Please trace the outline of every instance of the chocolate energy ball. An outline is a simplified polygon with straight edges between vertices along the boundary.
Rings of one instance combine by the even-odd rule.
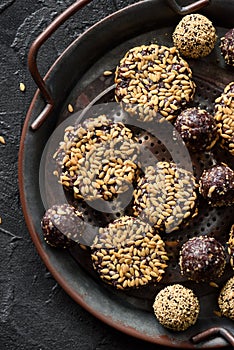
[[[91,249],[91,255],[94,268],[102,280],[107,283],[112,285],[118,289],[124,290],[133,288],[137,288],[146,285],[150,282],[154,282],[158,283],[162,278],[165,272],[167,265],[168,256],[165,250],[165,244],[157,232],[148,224],[135,218],[128,216],[124,216],[109,224],[107,227],[99,229],[99,233],[95,239]]]
[[[233,277],[229,279],[224,286],[221,291],[218,298],[218,302],[222,315],[227,317],[234,321],[234,277]]]
[[[200,304],[198,299],[192,290],[183,286],[179,284],[173,284],[175,285],[170,285],[162,289],[156,296],[153,306],[154,312],[157,319],[164,327],[171,329],[175,331],[184,331],[188,328],[196,323],[199,314],[200,308]]]
[[[206,110],[194,107],[195,108],[189,108],[181,112],[177,118],[174,125],[188,149],[192,151],[199,151],[210,150],[215,144],[218,138],[217,127],[216,121],[213,116],[206,111]]]
[[[167,233],[177,230],[182,226],[187,224],[189,220],[197,214],[197,184],[195,178],[191,172],[184,169],[180,168],[175,164],[171,162],[159,162],[154,166],[156,167],[150,166],[145,169],[145,175],[138,180],[136,188],[133,193],[133,215],[166,232]]]
[[[214,281],[218,278],[223,274],[226,263],[226,259],[225,252],[224,248],[221,243],[217,241],[214,237],[200,236],[198,237],[194,237],[190,239],[182,245],[180,252],[179,263],[181,274],[191,280],[198,282],[207,282]]]
[[[220,136],[221,142],[221,146],[228,151],[234,156],[234,82],[231,82],[225,87],[223,93],[215,101],[215,114],[214,116],[218,124],[218,131]]]
[[[182,55],[188,57],[193,58],[197,58],[204,57],[211,53],[214,48],[215,44],[217,40],[216,30],[211,21],[206,17],[200,14],[191,14],[184,16],[175,29],[172,36],[174,44]]]
[[[228,253],[230,257],[230,263],[233,269],[234,269],[234,224],[233,224],[230,231],[228,243]]]
[[[90,118],[76,126],[70,126],[65,129],[64,139],[54,156],[61,170],[58,174],[60,182],[66,190],[73,192],[74,198],[88,201],[92,201],[100,199],[107,201],[112,200],[119,195],[128,191],[137,175],[138,169],[138,145],[132,134],[131,130],[122,123],[109,120],[103,115],[96,118]]]
[[[226,63],[230,65],[234,66],[234,28],[226,32],[226,34],[221,38],[220,45],[221,53],[223,56]]]
[[[144,45],[130,49],[121,60],[115,72],[115,81],[116,85],[115,94],[116,101],[119,102],[122,108],[139,120],[147,122],[153,120],[157,120],[161,121],[165,119],[170,120],[174,119],[180,109],[194,99],[193,98],[195,91],[195,84],[192,80],[192,72],[187,62],[181,58],[175,47],[168,47],[152,44],[148,46]]]
[[[228,206],[234,204],[234,171],[224,163],[220,163],[222,164],[212,166],[208,169],[205,169],[201,175],[199,182],[199,190],[201,195],[207,200],[210,205],[214,207],[223,206]]]
[[[72,246],[75,242],[79,242],[79,237],[81,236],[84,229],[84,221],[83,214],[75,210],[71,205],[67,204],[63,204],[61,205],[54,205],[46,211],[41,221],[41,226],[43,234],[45,240],[50,246],[58,248],[68,248]]]

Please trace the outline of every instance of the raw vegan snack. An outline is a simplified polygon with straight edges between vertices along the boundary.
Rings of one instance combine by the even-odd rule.
[[[130,49],[121,60],[115,72],[115,80],[116,86],[115,93],[116,101],[120,103],[122,108],[138,119],[145,122],[156,120],[173,120],[184,105],[185,107],[193,98],[195,91],[195,84],[192,80],[192,72],[187,62],[181,58],[175,47],[168,47],[152,44],[148,46],[144,45]]]
[[[182,247],[180,252],[179,263],[181,271],[181,274],[191,280],[198,282],[207,282],[214,281],[222,275],[224,271],[226,263],[226,259],[225,252],[224,248],[221,243],[217,241],[214,237],[198,236],[199,237],[194,237],[185,242]]]
[[[230,263],[233,269],[234,269],[234,224],[233,224],[230,231],[228,243],[228,253],[230,257]]]
[[[220,46],[221,52],[223,56],[226,63],[230,65],[234,66],[234,28],[226,32],[226,34],[221,39]]]
[[[209,55],[214,48],[215,44],[217,40],[216,30],[212,23],[208,18],[203,15],[199,14],[190,14],[185,16],[184,16],[175,29],[172,36],[173,40],[175,46],[183,56],[197,59]]]
[[[170,285],[162,289],[156,296],[153,306],[154,312],[156,317],[160,323],[165,327],[171,329],[175,331],[184,331],[188,328],[196,323],[199,314],[200,308],[200,304],[198,299],[192,290],[183,286],[179,284],[173,284],[175,285]]]
[[[215,118],[218,124],[218,130],[221,140],[221,146],[225,149],[229,151],[234,156],[234,82],[231,82],[225,87],[223,93],[215,101]]]
[[[84,224],[84,219],[82,213],[75,210],[71,205],[67,204],[60,205],[54,205],[46,211],[42,219],[41,224],[42,229],[44,238],[46,242],[53,247],[60,248],[68,248],[72,246],[75,242],[79,242],[79,238],[82,233]]]
[[[197,215],[197,207],[196,203],[197,197],[197,186],[195,178],[191,172],[177,166],[176,164],[168,162],[157,162],[154,167],[150,166],[145,169],[145,175],[138,180],[136,188],[133,193],[133,214],[143,220],[161,229],[167,233],[178,230],[180,226],[188,222],[193,217]]]
[[[105,115],[98,116],[100,117],[87,119],[77,126],[70,126],[65,129],[64,140],[60,145],[54,157],[58,165],[58,173],[61,184],[68,190],[73,192],[74,198],[81,199],[88,201],[93,201],[98,199],[111,200],[121,194],[127,192],[138,173],[138,163],[137,159],[138,153],[138,147],[131,130],[122,123],[109,120]]]
[[[217,125],[214,117],[205,110],[198,108],[195,107],[186,109],[180,113],[176,120],[174,125],[188,149],[192,151],[199,151],[210,150],[215,144],[218,138]]]
[[[199,182],[199,190],[202,196],[207,200],[210,205],[214,207],[221,206],[228,206],[234,204],[234,171],[224,163],[213,166],[207,169],[205,169],[201,175]]]
[[[159,282],[163,277],[167,264],[168,257],[165,248],[165,244],[156,230],[155,230],[148,224],[136,218],[124,216],[109,224],[107,227],[99,229],[99,233],[96,237],[92,246],[91,245],[93,266],[102,280],[107,283],[112,285],[118,289],[125,290],[123,289],[136,288],[146,285],[151,282]]]
[[[218,302],[222,315],[227,317],[234,321],[234,277],[233,277],[229,279],[224,286],[221,291],[218,300]]]

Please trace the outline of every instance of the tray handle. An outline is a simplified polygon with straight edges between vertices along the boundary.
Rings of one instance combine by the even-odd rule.
[[[220,336],[226,340],[233,348],[234,346],[234,335],[225,328],[221,327],[212,327],[192,337],[191,340],[194,344],[198,344],[201,342],[207,341],[208,339]]]
[[[199,0],[192,3],[186,6],[180,6],[177,2],[176,0],[167,0],[167,1],[169,5],[177,14],[181,15],[185,15],[195,11],[197,11],[206,6],[209,5],[210,1],[211,0]]]
[[[43,97],[46,102],[46,106],[43,110],[31,125],[32,130],[37,130],[49,115],[54,107],[54,100],[47,86],[46,85],[45,81],[40,74],[37,64],[37,58],[38,52],[40,48],[49,37],[69,18],[92,0],[78,0],[69,7],[54,20],[36,39],[32,44],[29,51],[28,58],[28,68]]]

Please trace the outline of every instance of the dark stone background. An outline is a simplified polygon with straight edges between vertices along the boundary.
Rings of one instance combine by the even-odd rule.
[[[27,230],[21,208],[18,190],[17,173],[17,161],[21,130],[28,109],[36,89],[27,67],[27,55],[31,44],[40,32],[52,21],[55,16],[69,6],[74,0],[0,0],[0,7],[0,118],[0,133],[5,139],[6,145],[0,144],[0,216],[2,220],[0,227],[0,350],[32,350],[59,349],[100,350],[146,349],[148,350],[159,349],[157,345],[149,344],[120,333],[99,321],[74,302],[60,287],[49,273],[38,255]],[[107,15],[127,5],[138,1],[130,0],[126,1],[118,0],[95,0],[61,27],[40,52],[40,69],[43,75],[58,55],[66,48],[69,43],[92,24]],[[20,91],[19,86],[20,81],[24,83],[26,87],[25,92]]]

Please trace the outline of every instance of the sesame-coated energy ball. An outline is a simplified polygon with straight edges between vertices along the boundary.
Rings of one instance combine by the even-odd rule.
[[[199,314],[200,308],[199,300],[191,289],[187,288],[182,285],[178,284],[174,284],[166,287],[159,292],[156,296],[153,306],[154,312],[156,317],[162,326],[171,329],[175,331],[184,331],[188,328],[196,323]]]
[[[227,206],[234,204],[234,171],[224,163],[220,163],[222,164],[215,165],[207,169],[205,169],[201,175],[199,182],[199,191],[202,196],[207,200],[210,205],[214,207]]]
[[[223,56],[226,63],[232,66],[234,66],[234,28],[226,32],[226,34],[221,39],[220,46],[221,52]]]
[[[182,19],[176,27],[174,31],[172,36],[174,44],[182,55],[191,58],[198,58],[207,56],[214,48],[217,39],[216,30],[213,25],[211,21],[206,17],[200,14],[189,14],[182,18]]]
[[[217,241],[214,237],[201,236],[197,237],[194,237],[185,242],[182,247],[180,252],[179,263],[181,274],[191,280],[198,282],[208,282],[213,281],[220,277],[223,274],[226,263],[226,259],[225,252],[224,248],[221,243]]]
[[[215,144],[218,138],[217,127],[216,121],[213,116],[203,109],[194,107],[186,109],[178,116],[174,125],[188,149],[192,151],[199,151],[210,150]]]
[[[224,286],[221,291],[218,300],[218,302],[222,315],[227,317],[234,321],[234,277],[233,277],[229,279]]]

